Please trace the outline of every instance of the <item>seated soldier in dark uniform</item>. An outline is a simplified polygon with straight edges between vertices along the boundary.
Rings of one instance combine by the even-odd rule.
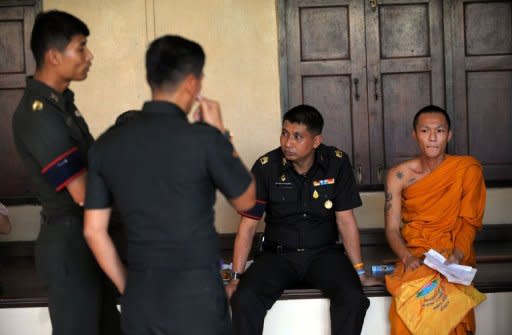
[[[49,11],[40,14],[36,17],[31,37],[31,47],[36,63],[35,77],[28,77],[24,94],[13,116],[13,132],[15,144],[36,189],[42,206],[42,222],[35,250],[36,265],[38,274],[48,288],[48,305],[54,335],[83,334],[120,334],[120,322],[115,297],[104,284],[105,278],[94,259],[83,237],[83,204],[85,196],[87,169],[87,153],[94,140],[81,113],[74,104],[74,94],[69,88],[70,82],[86,80],[93,57],[87,45],[88,27],[79,19],[62,11]]]
[[[236,335],[262,334],[265,315],[285,289],[304,283],[320,289],[330,300],[332,334],[360,334],[369,300],[364,296],[361,285],[381,284],[373,278],[366,276],[360,250],[358,229],[352,209],[362,205],[348,155],[343,151],[322,144],[323,117],[315,108],[307,105],[298,105],[284,114],[280,139],[281,146],[258,159],[253,166],[252,171],[256,182],[257,204],[251,210],[243,212],[234,247],[232,280],[225,289],[231,300],[233,319]],[[262,252],[244,274],[245,267],[257,225],[265,213],[266,225]],[[338,243],[340,232],[342,237],[343,245]]]
[[[213,223],[216,189],[220,190],[236,210],[246,210],[255,205],[255,187],[250,174],[244,166],[226,135],[218,102],[199,96],[201,89],[205,56],[201,46],[196,43],[177,36],[164,36],[152,42],[146,54],[147,79],[152,91],[152,100],[146,103],[135,118],[112,128],[100,137],[89,153],[90,164],[84,232],[88,242],[100,265],[123,295],[121,300],[123,333],[129,335],[159,334],[222,335],[232,333],[227,302],[219,269],[220,256],[217,237]],[[107,232],[113,202],[119,210],[127,237],[126,268],[122,263]],[[202,122],[191,124],[186,118],[196,100],[200,103],[196,115]]]

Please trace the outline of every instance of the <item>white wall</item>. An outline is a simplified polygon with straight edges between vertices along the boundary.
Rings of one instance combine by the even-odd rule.
[[[265,322],[263,335],[330,335],[329,303],[328,299],[306,299],[302,300],[279,300],[268,313]],[[486,335],[509,335],[512,328],[512,319],[510,315],[512,308],[512,292],[487,294],[487,299],[476,308],[476,314],[477,334]],[[14,308],[12,309],[0,309],[0,334],[33,335],[50,335],[52,331],[48,313],[46,308]],[[389,333],[388,312],[391,301],[391,297],[372,297],[370,307],[367,312],[363,328],[362,335],[377,335]]]
[[[8,206],[10,217],[13,227],[11,234],[7,236],[0,235],[0,241],[21,241],[34,240],[37,236],[39,229],[39,216],[40,208],[37,206]],[[486,209],[484,219],[484,224],[512,223],[512,189],[503,188],[501,189],[488,189]],[[355,210],[355,212],[360,228],[384,228],[383,207],[384,203],[383,192],[362,192],[363,206]],[[232,233],[236,232],[239,217],[232,209],[225,209],[233,213],[227,214],[223,218],[217,217],[216,225],[219,231],[223,233]],[[264,226],[260,224],[259,229],[262,230]]]

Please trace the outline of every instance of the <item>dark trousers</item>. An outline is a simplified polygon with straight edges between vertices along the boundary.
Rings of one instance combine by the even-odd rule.
[[[217,264],[205,267],[182,270],[153,267],[142,269],[129,268],[125,293],[121,298],[122,320],[122,327],[124,335],[178,335],[182,334],[191,335],[232,335],[232,329],[226,297],[218,266]]]
[[[265,315],[285,289],[296,287],[299,283],[305,283],[321,290],[326,297],[330,299],[331,330],[333,334],[360,334],[369,302],[368,298],[363,294],[360,281],[352,265],[344,253],[342,247],[332,247],[314,251],[278,253],[265,251],[259,256],[242,277],[237,289],[231,299],[232,315],[236,335],[251,335],[262,334]]]
[[[120,327],[120,317],[116,307],[116,292],[110,282],[101,271],[83,237],[83,227],[81,217],[67,217],[51,220],[44,220],[37,240],[35,253],[36,265],[39,276],[47,287],[48,293],[49,312],[52,324],[52,335],[94,335],[121,334]]]

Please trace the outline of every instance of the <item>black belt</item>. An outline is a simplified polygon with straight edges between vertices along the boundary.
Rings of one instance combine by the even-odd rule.
[[[276,243],[267,241],[263,241],[263,249],[264,251],[273,252],[278,254],[283,253],[298,253],[312,251],[319,251],[325,249],[337,247],[340,247],[341,245],[335,243],[316,247],[304,248],[293,248]]]

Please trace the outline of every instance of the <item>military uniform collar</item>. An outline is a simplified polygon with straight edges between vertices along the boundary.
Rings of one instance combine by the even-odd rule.
[[[179,107],[175,104],[165,101],[161,101],[151,100],[153,101],[148,101],[144,103],[143,107],[142,112],[155,113],[164,113],[169,116],[178,117],[186,120],[187,118],[185,112]]]
[[[27,88],[45,100],[56,106],[60,109],[64,111],[66,110],[66,101],[74,101],[74,93],[70,89],[66,89],[62,94],[44,83],[36,79],[29,75],[26,82]]]
[[[320,143],[320,146],[315,149],[315,158],[312,166],[310,169],[310,171],[314,170],[316,166],[320,167],[326,172],[328,168],[328,159],[327,155],[326,146]],[[293,164],[285,158],[281,150],[280,149],[281,167],[281,173],[285,173],[290,170],[293,170]]]
[[[313,164],[317,164],[325,171],[327,171],[328,167],[328,153],[327,148],[324,144],[320,144],[315,151],[315,163]]]

